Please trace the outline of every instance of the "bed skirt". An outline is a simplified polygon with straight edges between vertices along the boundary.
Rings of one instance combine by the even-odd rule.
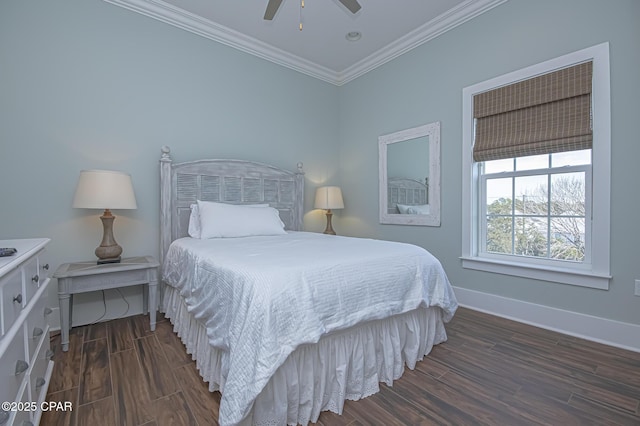
[[[371,321],[324,337],[316,344],[307,344],[299,346],[276,371],[254,402],[252,411],[242,424],[265,425],[304,424],[316,422],[322,411],[331,411],[341,415],[345,400],[358,400],[379,392],[380,381],[391,386],[393,381],[401,377],[405,365],[411,369],[415,369],[415,364],[431,351],[433,345],[443,342],[447,339],[440,307],[418,309],[386,319]],[[226,374],[222,367],[227,364],[223,359],[229,353],[210,347],[205,327],[190,314],[178,291],[167,285],[164,289],[162,308],[194,360],[203,379],[209,383],[209,390],[223,392]]]

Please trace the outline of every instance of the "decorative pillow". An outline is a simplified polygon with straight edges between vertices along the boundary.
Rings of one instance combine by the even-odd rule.
[[[201,239],[254,236],[263,235],[278,235],[285,234],[284,225],[280,219],[278,210],[271,207],[260,207],[209,202],[201,201],[197,201],[200,219]]]
[[[430,210],[429,205],[416,205],[414,206],[410,206],[407,210],[407,214],[412,214],[425,215],[430,213]]]
[[[188,231],[188,235],[193,238],[201,239],[200,213],[199,212],[198,204],[191,204],[190,207],[191,211],[189,220]],[[249,205],[244,205],[244,207],[269,207],[269,204],[251,204]]]

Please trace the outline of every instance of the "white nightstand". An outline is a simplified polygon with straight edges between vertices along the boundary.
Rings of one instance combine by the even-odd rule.
[[[61,342],[63,351],[67,351],[69,343],[69,331],[71,326],[73,294],[101,290],[144,284],[148,284],[148,292],[144,293],[143,308],[145,313],[149,311],[151,331],[155,330],[157,303],[157,277],[159,264],[152,256],[124,258],[120,263],[102,264],[98,265],[95,261],[62,264],[52,276],[58,279],[58,291],[61,325]]]

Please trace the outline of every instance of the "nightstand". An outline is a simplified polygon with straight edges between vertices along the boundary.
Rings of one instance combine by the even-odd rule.
[[[97,264],[95,260],[86,262],[68,263],[61,265],[52,276],[58,279],[58,291],[61,325],[61,342],[63,351],[67,351],[69,343],[69,331],[71,326],[73,294],[101,290],[144,284],[148,284],[148,292],[144,292],[143,305],[143,312],[149,311],[151,331],[155,330],[157,305],[157,277],[159,264],[152,256],[125,258],[119,263]]]

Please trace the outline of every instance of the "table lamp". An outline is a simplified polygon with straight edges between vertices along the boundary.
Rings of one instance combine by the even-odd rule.
[[[101,244],[95,249],[95,254],[98,258],[97,264],[114,263],[119,263],[121,259],[122,247],[116,243],[113,233],[113,222],[115,218],[109,209],[136,209],[137,206],[130,175],[122,172],[101,170],[81,170],[73,202],[73,208],[104,209],[104,213],[100,218],[103,224],[103,236]]]
[[[327,234],[336,235],[335,231],[333,230],[331,221],[332,217],[331,209],[344,209],[344,204],[340,187],[334,186],[326,186],[318,188],[317,187],[315,201],[315,208],[322,209],[326,209],[327,223],[324,233]]]

